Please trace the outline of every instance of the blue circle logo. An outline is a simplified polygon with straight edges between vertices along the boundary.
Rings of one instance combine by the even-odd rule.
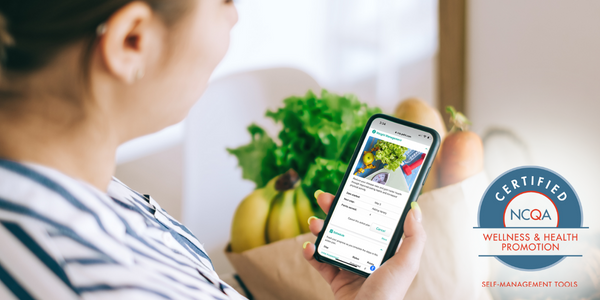
[[[376,132],[376,130],[373,130],[372,133],[375,134]]]
[[[568,256],[581,256],[557,254],[561,252],[558,244],[545,241],[549,237],[557,231],[550,228],[566,229],[584,228],[582,210],[578,196],[572,186],[559,174],[549,169],[537,166],[527,166],[513,169],[506,172],[493,181],[484,194],[481,200],[478,212],[478,224],[480,229],[499,229],[494,237],[497,241],[498,237],[509,241],[502,243],[502,249],[491,255],[479,255],[483,256],[492,256],[512,268],[531,271],[545,269],[558,263]],[[506,234],[501,232],[511,232]]]
[[[375,266],[371,265],[370,268],[371,271],[373,271],[377,268]]]

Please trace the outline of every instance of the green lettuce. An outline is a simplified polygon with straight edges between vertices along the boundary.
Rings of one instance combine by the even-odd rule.
[[[272,139],[268,136],[264,130],[255,124],[251,124],[248,128],[251,138],[251,142],[244,146],[239,147],[235,149],[227,149],[228,152],[236,156],[242,171],[242,177],[255,182],[258,188],[266,185],[269,180],[282,173],[275,162],[275,153],[277,146]]]
[[[320,97],[309,91],[304,97],[294,96],[288,98],[283,101],[284,106],[274,111],[267,111],[266,116],[283,125],[278,137],[280,142],[275,143],[261,128],[253,124],[248,129],[252,136],[252,141],[247,145],[234,149],[227,149],[230,153],[236,156],[243,171],[243,177],[256,183],[257,188],[263,187],[270,179],[290,169],[294,169],[303,180],[302,185],[307,195],[311,195],[318,189],[332,193],[336,193],[364,127],[369,118],[374,114],[382,112],[379,108],[369,106],[359,101],[355,95],[347,95],[341,96],[322,90]]]
[[[375,155],[375,160],[380,160],[383,164],[387,164],[383,167],[394,172],[406,158],[404,154],[408,149],[408,148],[389,142],[383,140],[379,140],[374,147],[378,148],[378,149]]]

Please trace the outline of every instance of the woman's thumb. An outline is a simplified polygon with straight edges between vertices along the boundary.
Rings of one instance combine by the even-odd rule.
[[[419,206],[416,202],[412,202],[411,207],[404,224],[404,237],[400,247],[397,253],[384,264],[393,264],[393,268],[404,273],[412,279],[418,271],[421,257],[426,241],[426,234],[421,222],[422,220],[422,214]]]

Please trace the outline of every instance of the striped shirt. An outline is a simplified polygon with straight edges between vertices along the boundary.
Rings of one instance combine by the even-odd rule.
[[[116,179],[111,180],[107,194],[90,185],[43,166],[0,159],[0,299],[235,299],[245,299],[219,278],[202,245],[188,229],[170,216],[151,197],[142,195],[132,190]]]

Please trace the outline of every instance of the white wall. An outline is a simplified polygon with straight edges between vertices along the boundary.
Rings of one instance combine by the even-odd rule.
[[[590,0],[571,1],[557,0],[488,0],[469,2],[468,61],[468,113],[474,124],[474,130],[481,134],[492,127],[502,127],[510,129],[526,142],[532,154],[532,163],[553,169],[565,177],[577,191],[586,212],[585,223],[591,226],[598,226],[600,222],[591,212],[600,211],[598,184],[600,165],[598,130],[600,126],[600,1]]]
[[[291,1],[269,0],[247,0],[236,3],[239,14],[239,21],[232,32],[229,52],[214,73],[212,78],[219,78],[231,73],[274,67],[293,67],[307,72],[325,88],[338,93],[354,93],[362,100],[379,106],[390,113],[402,98],[418,96],[433,104],[435,98],[434,65],[437,48],[437,0],[374,1],[354,0],[297,0]]]

